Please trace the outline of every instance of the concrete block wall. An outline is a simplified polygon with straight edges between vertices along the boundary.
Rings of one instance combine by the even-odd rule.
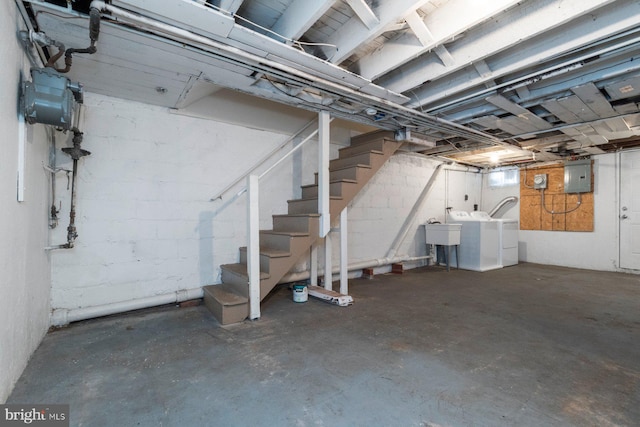
[[[238,247],[246,245],[246,195],[232,200],[244,181],[214,203],[210,199],[264,156],[287,139],[287,135],[169,113],[167,109],[87,93],[85,99],[86,111],[82,128],[85,133],[83,147],[93,154],[81,160],[78,175],[77,224],[79,236],[75,249],[53,252],[52,303],[54,309],[75,309],[139,299],[220,282],[220,265],[239,261]],[[293,162],[292,158],[261,180],[261,221],[264,228],[271,227],[271,213],[285,213],[294,188],[292,176]],[[62,208],[60,225],[52,234],[52,243],[64,243],[66,236],[69,198],[64,173],[57,180]],[[71,159],[58,149],[71,143],[59,135],[57,162],[59,167],[71,168]],[[297,160],[303,163],[314,157],[312,143]],[[297,179],[312,182],[314,168],[303,167],[308,173]]]
[[[78,309],[152,297],[220,282],[220,265],[239,261],[238,248],[246,245],[246,196],[232,197],[245,183],[238,185],[220,200],[210,201],[218,192],[288,138],[288,134],[170,113],[167,109],[88,93],[85,97],[86,110],[81,128],[85,133],[83,147],[93,153],[81,160],[78,176],[77,224],[79,236],[74,249],[52,253],[52,305],[54,309]],[[350,216],[350,259],[354,261],[386,256],[389,247],[437,163],[415,154],[403,153],[394,156],[353,203]],[[271,214],[287,212],[287,201],[299,194],[301,184],[311,183],[317,167],[317,144],[312,142],[261,180],[261,228],[271,228]],[[424,237],[417,226],[431,217],[444,218],[445,206],[454,199],[463,201],[463,192],[480,191],[479,174],[449,171],[443,173],[399,254],[420,255],[425,254]],[[52,243],[64,243],[69,193],[65,192],[66,178],[62,174],[57,181],[62,208],[60,225],[52,234]],[[331,125],[339,140],[332,139],[332,156],[337,157],[339,148],[348,144],[350,132],[340,123]],[[69,168],[72,162],[59,148],[70,143],[59,136],[57,165]],[[465,202],[470,207],[478,199],[475,195]]]
[[[43,247],[47,246],[48,176],[41,165],[48,163],[49,147],[44,127],[40,125],[27,125],[23,128],[25,133],[25,148],[24,201],[18,203],[16,179],[18,167],[18,152],[20,133],[18,115],[18,97],[21,78],[29,78],[30,65],[17,38],[17,32],[24,27],[15,3],[11,1],[0,2],[0,43],[3,61],[2,74],[0,81],[0,129],[2,136],[2,153],[0,157],[0,247],[0,337],[0,403],[4,403],[32,354],[49,328],[50,286],[50,266],[48,256]]]
[[[349,209],[349,258],[351,262],[371,260],[386,257],[388,252],[420,195],[436,168],[439,162],[414,153],[398,152],[390,159],[354,199]],[[419,256],[426,255],[426,248],[423,224],[432,217],[441,222],[446,222],[446,207],[451,206],[459,210],[473,210],[473,203],[479,203],[482,178],[480,174],[471,169],[465,170],[443,170],[439,174],[423,205],[418,211],[404,241],[397,250],[397,255]],[[378,271],[390,270],[390,266],[386,266]]]

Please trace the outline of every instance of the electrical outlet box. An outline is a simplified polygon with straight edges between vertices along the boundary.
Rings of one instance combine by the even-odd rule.
[[[590,158],[585,160],[580,160],[568,162],[565,164],[564,171],[564,189],[565,193],[586,193],[591,192],[592,183],[591,182],[591,162]]]
[[[547,187],[548,175],[546,174],[536,174],[534,177],[534,189],[546,189]]]

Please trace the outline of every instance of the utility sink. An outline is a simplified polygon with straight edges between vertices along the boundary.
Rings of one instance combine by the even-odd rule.
[[[426,244],[439,245],[460,245],[460,240],[461,224],[425,224]]]

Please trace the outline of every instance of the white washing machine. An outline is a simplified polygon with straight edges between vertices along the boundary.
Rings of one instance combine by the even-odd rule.
[[[518,220],[514,219],[494,218],[490,217],[488,213],[483,211],[475,211],[470,213],[470,216],[477,219],[481,219],[489,221],[494,221],[498,223],[498,229],[500,245],[499,246],[499,261],[504,267],[518,264],[518,247],[519,225]]]
[[[476,271],[486,271],[494,269],[502,268],[499,256],[500,239],[498,229],[499,225],[497,221],[489,220],[482,218],[474,218],[468,212],[462,211],[449,211],[447,222],[461,224],[461,228],[459,252],[459,268]]]

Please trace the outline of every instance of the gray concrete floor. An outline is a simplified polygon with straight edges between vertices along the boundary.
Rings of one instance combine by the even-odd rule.
[[[187,308],[167,307],[78,323],[47,335],[16,386],[8,403],[69,403],[71,410],[71,425],[86,426],[582,426],[640,425],[640,276],[524,264],[486,273],[429,268],[350,281],[355,304],[345,309],[315,300],[302,304],[294,303],[287,287],[280,288],[263,305],[262,319],[221,328],[203,306]]]

